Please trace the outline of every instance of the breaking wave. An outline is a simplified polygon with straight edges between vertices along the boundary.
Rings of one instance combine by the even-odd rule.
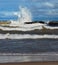
[[[10,22],[7,21],[9,24],[4,23],[6,24],[2,23],[4,24],[0,23],[0,29],[5,31],[9,30],[8,31],[12,30],[11,31],[13,30],[20,31],[28,31],[37,29],[41,29],[39,30],[43,29],[43,27],[47,29],[58,29],[58,26],[48,26],[48,22],[49,24],[48,20],[47,23],[40,22],[42,23],[36,22],[37,23],[33,22],[32,20],[32,14],[28,8],[26,7],[19,7],[19,9],[20,11],[15,13],[14,15],[18,17],[18,19],[16,21],[10,20]],[[30,23],[31,24],[26,24],[26,23]],[[55,23],[51,23],[54,25]],[[32,21],[33,23],[32,25]],[[57,24],[58,23],[56,23],[56,24]]]
[[[8,26],[10,27],[5,26],[7,27],[1,27],[0,25],[0,29],[4,31],[16,31],[14,30],[19,31],[31,31],[36,29],[41,30],[41,29],[52,30],[58,29],[58,27],[54,27],[45,25],[46,24],[42,25],[39,23],[35,24],[31,24],[29,25],[23,24],[25,25],[21,25],[18,27],[14,27]]]
[[[26,34],[12,34],[6,33],[8,34],[0,34],[0,39],[39,39],[46,38],[50,39],[48,38],[54,39],[58,39],[58,35],[38,35],[34,34],[36,35]]]

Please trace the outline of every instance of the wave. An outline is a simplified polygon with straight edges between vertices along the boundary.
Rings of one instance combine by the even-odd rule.
[[[47,51],[47,53],[43,53],[33,54],[18,54],[20,53],[17,54],[13,53],[12,55],[11,53],[9,54],[4,53],[6,54],[2,53],[4,54],[0,54],[0,59],[1,57],[0,62],[0,63],[4,63],[17,62],[28,62],[41,61],[57,61],[58,59],[58,53],[52,52],[54,53],[50,52],[48,53]]]
[[[48,25],[44,26],[46,29],[58,29],[58,26],[46,26]]]
[[[58,29],[58,22],[57,24],[58,21],[45,21],[47,22],[41,21],[32,21],[32,14],[29,9],[30,8],[20,6],[19,9],[21,11],[19,11],[15,13],[13,13],[14,15],[18,17],[19,18],[15,21],[12,20],[8,21],[3,21],[5,22],[1,21],[0,24],[0,29],[4,31],[16,31],[14,30],[19,31],[29,31],[37,29],[41,30],[41,28],[42,30],[44,26],[45,29]],[[7,15],[7,14],[6,13],[6,15]]]
[[[44,52],[40,53],[41,52],[37,53],[0,53],[0,56],[33,56],[44,55],[53,55],[51,54],[55,55],[58,55],[58,52]]]
[[[53,30],[58,29],[58,26],[49,26],[45,24],[35,23],[37,24],[23,24],[22,26],[22,24],[18,26],[0,26],[0,30],[7,31],[31,31],[36,29],[41,30],[45,29],[48,30]]]
[[[34,24],[34,25],[31,24],[31,25],[21,25],[17,27],[15,26],[15,27],[11,27],[11,26],[9,26],[7,27],[7,26],[4,27],[3,26],[0,26],[0,29],[4,31],[13,31],[16,30],[16,31],[30,31],[35,29],[42,29],[42,26],[40,26],[38,24],[37,25]],[[34,25],[35,25],[35,26]]]
[[[0,39],[41,39],[46,38],[50,39],[48,38],[53,39],[58,39],[58,35],[38,35],[34,34],[36,35],[24,34],[12,34],[6,33],[8,34],[0,34]]]

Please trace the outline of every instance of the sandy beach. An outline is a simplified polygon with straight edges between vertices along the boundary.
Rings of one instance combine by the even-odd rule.
[[[56,62],[27,62],[15,63],[17,62],[11,63],[0,63],[0,65],[58,65],[58,61],[54,61]]]

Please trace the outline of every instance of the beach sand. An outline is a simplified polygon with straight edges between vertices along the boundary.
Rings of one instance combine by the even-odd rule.
[[[52,61],[48,62],[26,62],[14,63],[0,63],[0,65],[58,65],[58,61],[50,62]]]

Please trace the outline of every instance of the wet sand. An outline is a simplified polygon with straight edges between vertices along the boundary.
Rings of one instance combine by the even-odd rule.
[[[53,62],[49,61],[51,62],[27,62],[15,63],[0,63],[0,65],[58,65],[58,61]]]

